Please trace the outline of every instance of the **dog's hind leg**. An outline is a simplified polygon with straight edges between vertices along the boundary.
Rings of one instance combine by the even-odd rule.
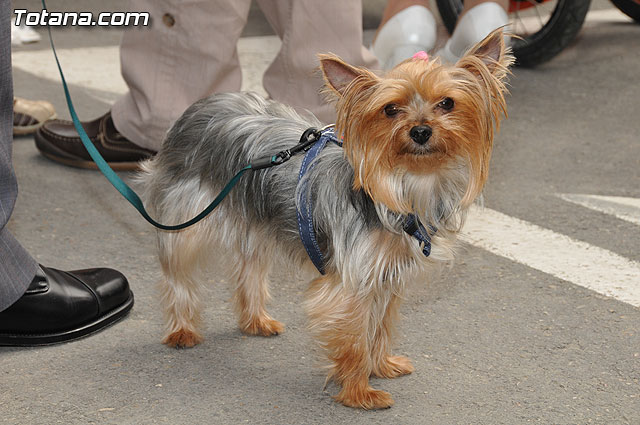
[[[161,295],[166,324],[166,335],[163,342],[171,347],[192,347],[202,341],[202,337],[199,332],[202,305],[200,291],[199,274],[207,244],[206,238],[200,237],[205,232],[198,225],[179,232],[163,232],[158,234],[159,256],[164,276],[160,283]]]
[[[267,336],[278,335],[284,331],[284,325],[267,314],[266,305],[270,298],[268,277],[271,260],[269,253],[272,252],[271,247],[259,246],[248,242],[240,254],[233,273],[233,282],[235,286],[234,300],[240,329],[245,334]]]

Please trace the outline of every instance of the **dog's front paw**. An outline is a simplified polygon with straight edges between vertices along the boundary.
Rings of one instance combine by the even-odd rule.
[[[339,394],[334,397],[336,401],[341,403],[345,406],[370,410],[371,409],[382,409],[391,407],[394,403],[390,393],[381,390],[377,390],[369,386],[362,388],[350,389],[343,387]]]
[[[185,330],[181,329],[172,333],[168,335],[164,338],[163,343],[171,347],[180,348],[190,348],[202,342],[203,338],[197,333],[193,331]]]
[[[267,336],[274,336],[283,333],[285,328],[284,324],[274,319],[270,318],[266,318],[254,318],[250,320],[244,325],[241,324],[241,328],[242,332],[250,335]]]
[[[402,356],[389,356],[372,372],[375,376],[383,378],[393,378],[412,373],[415,369],[408,357]]]

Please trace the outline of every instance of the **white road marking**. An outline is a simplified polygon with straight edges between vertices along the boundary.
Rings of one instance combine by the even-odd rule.
[[[88,94],[98,99],[112,104],[119,96],[126,93],[128,89],[121,75],[120,68],[119,46],[107,46],[105,47],[71,48],[57,48],[58,55],[67,81],[71,86],[78,86],[91,90]],[[277,36],[242,37],[238,44],[239,59],[243,70],[243,79],[242,90],[253,91],[266,95],[262,85],[262,75],[279,51],[281,43]],[[45,79],[59,83],[60,78],[51,49],[32,51],[22,51],[18,48],[14,48],[12,55],[13,67],[34,75],[39,78]],[[48,43],[47,36],[43,35],[42,43]]]
[[[640,307],[640,264],[612,252],[569,237],[516,218],[511,217],[493,210],[475,207],[469,215],[462,237],[464,241],[499,255],[604,295]]]
[[[580,205],[584,207],[604,213],[612,215],[620,219],[625,220],[640,226],[640,199],[636,198],[613,196],[586,195],[582,194],[558,194],[557,196],[566,201]]]
[[[88,94],[100,100],[112,103],[118,96],[127,92],[127,87],[121,76],[118,46],[109,46],[107,47],[96,47],[65,49],[58,49],[58,55],[67,81],[70,86],[78,86],[92,90]],[[35,51],[21,51],[15,48],[12,53],[13,67],[42,79],[50,80],[60,84],[60,77],[55,62],[52,51],[48,49]],[[41,43],[48,42],[44,34]]]

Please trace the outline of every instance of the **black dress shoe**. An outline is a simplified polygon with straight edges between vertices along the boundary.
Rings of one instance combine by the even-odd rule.
[[[82,270],[67,272],[41,266],[25,294],[15,303],[0,313],[0,345],[9,346],[33,346],[65,342],[85,336],[102,329],[124,317],[133,306],[134,299],[125,276],[113,269],[103,268]]]
[[[89,122],[82,122],[82,125],[90,140],[113,170],[138,170],[138,163],[153,156],[155,152],[141,147],[133,143],[118,132],[112,120],[111,113],[107,111],[105,115]],[[36,147],[43,155],[52,160],[63,164],[75,167],[97,169],[95,162],[91,159],[72,122],[56,119],[45,122],[35,134]]]

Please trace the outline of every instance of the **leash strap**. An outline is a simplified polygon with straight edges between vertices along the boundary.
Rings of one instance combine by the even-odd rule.
[[[68,108],[75,128],[79,135],[82,142],[90,156],[96,164],[99,169],[111,184],[125,197],[147,221],[159,229],[172,231],[186,228],[196,223],[204,218],[215,209],[237,183],[242,175],[251,168],[250,164],[240,170],[229,182],[207,208],[191,220],[177,225],[166,225],[159,223],[150,217],[137,193],[126,184],[110,167],[90,140],[81,124],[74,107],[64,75],[54,46],[50,27],[47,26],[51,45],[61,78]],[[43,0],[43,6],[46,8],[45,0]]]
[[[62,82],[68,108],[75,128],[79,135],[81,140],[87,151],[99,169],[108,180],[138,211],[147,221],[156,227],[165,230],[179,230],[190,226],[201,220],[217,207],[217,206],[235,185],[243,174],[252,167],[249,165],[240,170],[223,189],[220,193],[209,206],[194,218],[184,223],[176,225],[166,225],[156,222],[147,212],[140,197],[113,171],[90,140],[81,124],[74,107],[70,94],[66,80],[64,76],[54,44],[50,26],[47,25],[50,43],[59,72]],[[43,8],[47,9],[45,0],[42,0]]]

